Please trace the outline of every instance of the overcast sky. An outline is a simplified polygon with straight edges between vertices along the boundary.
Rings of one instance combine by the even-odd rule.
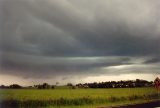
[[[75,83],[84,82],[104,81],[113,80],[123,80],[141,78],[139,79],[153,80],[155,77],[160,75],[160,1],[156,0],[0,0],[0,84],[5,84],[18,83],[24,85],[46,82],[51,83],[59,82],[63,84],[69,82]]]

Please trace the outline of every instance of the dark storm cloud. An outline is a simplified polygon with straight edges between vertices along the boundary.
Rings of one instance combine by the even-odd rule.
[[[151,63],[160,63],[160,57],[154,57],[150,59],[145,61],[144,63],[150,64]]]
[[[82,74],[87,71],[89,72],[93,69],[100,69],[101,67],[114,66],[126,64],[135,64],[134,57],[145,59],[139,62],[145,64],[156,60],[146,61],[149,59],[143,57],[154,57],[160,54],[160,19],[159,8],[160,2],[155,0],[152,1],[148,0],[136,0],[132,1],[114,0],[110,1],[108,0],[100,1],[94,0],[90,3],[89,0],[74,1],[76,0],[65,0],[61,1],[57,0],[0,0],[0,42],[1,66],[4,71],[0,73],[13,74],[21,74],[21,76],[26,76],[29,74],[34,77],[33,73],[43,75],[45,70],[45,75],[55,74],[56,76],[60,72],[63,74],[72,73],[76,72]],[[13,70],[13,73],[7,70]],[[96,71],[91,74],[97,73]],[[77,57],[81,57],[78,60]]]
[[[14,73],[10,73],[10,71],[3,71],[6,73],[20,76],[23,75],[28,76],[28,77],[33,75],[34,74],[38,74],[34,76],[37,77],[45,77],[51,75],[58,75],[77,74],[77,75],[85,73],[86,75],[86,71],[94,70],[94,69],[103,67],[120,65],[125,64],[130,64],[132,63],[129,57],[115,57],[117,56],[111,57],[47,57],[39,56],[23,55],[19,55],[12,53],[7,54],[7,52],[4,56],[3,54],[2,62],[1,66],[2,66],[1,70],[15,70],[15,72]],[[95,74],[95,72],[91,73],[89,74]]]

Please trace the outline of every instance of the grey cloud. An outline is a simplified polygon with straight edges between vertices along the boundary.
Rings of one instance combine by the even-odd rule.
[[[85,74],[86,70],[91,73],[92,70],[107,66],[111,66],[127,64],[134,64],[133,57],[143,58],[145,56],[154,57],[160,55],[160,35],[159,8],[160,2],[155,0],[152,1],[148,0],[138,0],[130,1],[116,0],[108,1],[110,0],[100,1],[94,0],[91,2],[88,0],[74,1],[76,0],[65,0],[63,1],[55,0],[0,0],[0,39],[1,67],[5,70],[14,70],[14,72],[6,71],[6,74],[20,74],[25,77],[29,73],[33,78],[35,74],[43,75],[44,70],[48,75],[53,74],[57,75],[57,72],[61,72],[62,74],[75,73]],[[152,59],[143,63],[157,62],[157,59]],[[89,59],[93,57],[95,60]],[[98,60],[94,58],[99,57]],[[96,74],[96,71],[92,73]],[[20,70],[16,73],[15,71]],[[80,57],[80,59],[76,58]]]
[[[144,63],[148,64],[155,63],[159,63],[160,61],[160,57],[154,57],[150,59],[145,61]]]
[[[72,1],[59,1],[55,0],[51,1],[36,0],[30,1],[21,1],[17,0],[10,2],[5,2],[2,11],[6,20],[3,28],[5,32],[3,38],[3,50],[10,50],[28,53],[39,54],[62,56],[92,56],[115,55],[128,55],[159,54],[160,50],[154,48],[159,46],[159,37],[155,37],[155,31],[159,24],[157,21],[158,16],[157,11],[157,2],[153,3],[144,0],[140,6],[138,1],[133,2],[98,2],[98,4],[102,8],[98,9],[95,5],[97,2],[95,1],[91,4],[91,8],[87,8],[83,9],[83,5],[78,8],[75,6],[79,5],[70,3]],[[142,14],[147,10],[144,9],[148,8],[146,14]],[[87,17],[92,16],[92,19]],[[37,48],[39,50],[35,52]],[[4,6],[7,5],[9,4],[9,6]],[[116,4],[120,3],[120,5]]]
[[[4,54],[2,59],[1,60],[2,63],[1,64],[2,70],[15,70],[15,72],[14,73],[10,73],[10,71],[8,71],[10,74],[23,76],[24,77],[32,75],[32,73],[37,74],[36,77],[47,77],[51,75],[59,75],[76,74],[78,75],[83,74],[87,71],[90,71],[95,69],[99,69],[102,67],[113,66],[125,64],[132,64],[132,62],[131,58],[127,57],[120,57],[116,56],[110,57],[52,57],[38,56],[26,55],[11,53],[8,53]],[[93,71],[93,72],[90,73],[93,74],[98,73]],[[3,71],[6,73],[7,73],[7,71]],[[45,73],[44,75],[40,73]]]

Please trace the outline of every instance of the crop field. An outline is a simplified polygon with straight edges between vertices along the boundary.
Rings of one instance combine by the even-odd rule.
[[[33,89],[1,89],[0,92],[0,102],[1,107],[5,106],[8,107],[15,106],[13,107],[26,108],[45,108],[43,107],[50,108],[59,108],[64,107],[73,108],[77,107],[81,108],[82,107],[86,108],[91,106],[96,108],[96,106],[107,105],[112,105],[130,103],[146,101],[154,100],[159,98],[159,95],[157,91],[153,88],[124,88],[104,89],[61,89],[56,88],[56,89],[43,90]]]

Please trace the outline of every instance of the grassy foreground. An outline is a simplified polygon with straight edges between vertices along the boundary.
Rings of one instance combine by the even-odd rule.
[[[25,107],[30,108],[45,108],[43,107],[50,108],[62,108],[60,107],[69,108],[73,108],[71,107],[78,108],[83,108],[81,107],[88,108],[104,105],[109,105],[125,104],[129,104],[137,102],[141,102],[153,100],[159,98],[157,91],[153,88],[117,88],[115,89],[59,89],[47,90],[27,89],[20,89],[14,90],[16,89],[10,89],[0,90],[0,96],[1,100],[0,103],[1,107],[6,106],[18,107],[23,108]]]

